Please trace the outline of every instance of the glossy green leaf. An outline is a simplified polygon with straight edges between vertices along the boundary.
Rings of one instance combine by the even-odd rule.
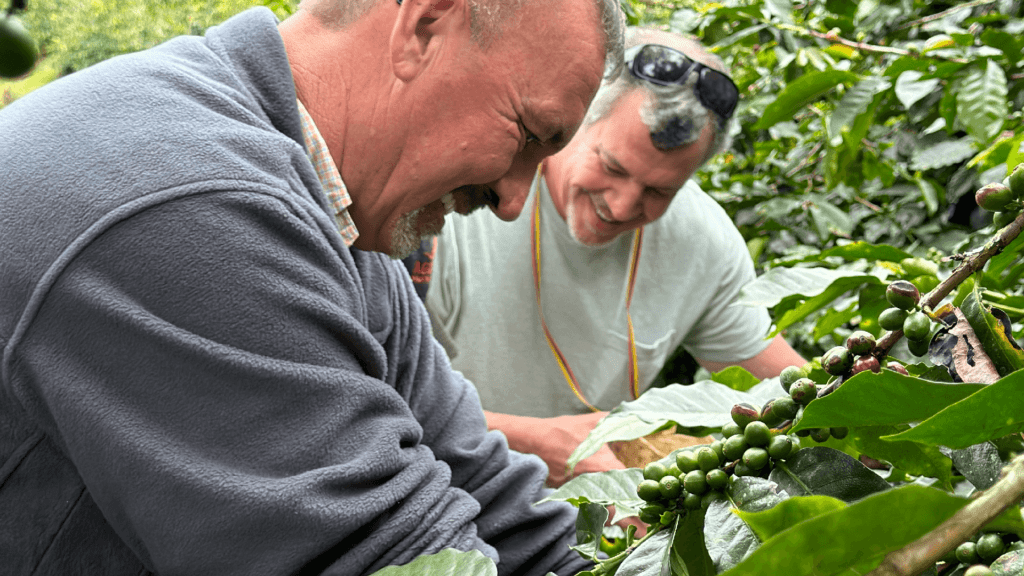
[[[690,428],[696,427],[719,428],[732,420],[730,412],[733,405],[744,402],[759,406],[785,393],[776,378],[765,380],[747,391],[734,390],[724,385],[708,380],[686,385],[675,384],[649,390],[634,401],[622,403],[601,420],[570,456],[568,463],[571,468],[581,460],[594,453],[606,442],[636,439],[661,429],[671,423]]]
[[[642,471],[634,468],[626,469],[582,474],[570,480],[538,502],[557,501],[565,501],[577,505],[585,503],[595,503],[615,506],[615,515],[612,521],[616,522],[626,517],[637,514],[639,509],[645,503],[637,496],[636,487],[643,479]]]
[[[708,553],[704,537],[705,515],[701,510],[688,513],[680,519],[677,525],[672,546],[671,563],[673,574],[684,574],[688,576],[714,576],[717,572],[715,565]]]
[[[981,384],[955,384],[930,381],[900,374],[889,369],[878,373],[867,371],[855,375],[846,381],[830,395],[815,400],[805,408],[803,416],[793,431],[808,428],[831,427],[848,427],[905,424],[924,420],[953,404],[981,390],[985,386]]]
[[[405,565],[387,567],[374,573],[373,576],[497,576],[497,568],[493,561],[477,551],[464,552],[452,549],[445,549],[435,554],[422,556]]]
[[[961,311],[967,319],[981,343],[984,350],[992,361],[999,373],[1003,376],[1024,368],[1024,351],[1017,348],[1006,333],[1002,324],[992,313],[990,309],[983,302],[979,287],[975,287],[974,291],[966,297],[961,307]]]
[[[959,164],[975,155],[978,149],[975,143],[967,138],[957,140],[948,140],[915,150],[909,167],[914,171],[925,170],[931,170]]]
[[[761,541],[766,541],[783,531],[793,527],[802,522],[847,506],[842,500],[826,496],[801,496],[789,498],[766,511],[757,513],[738,510],[734,511],[754,532]]]
[[[766,129],[783,120],[790,120],[805,106],[813,102],[829,92],[835,89],[837,85],[858,82],[859,76],[852,72],[837,70],[827,70],[805,74],[788,85],[779,93],[774,101],[766,107],[764,113],[752,128],[756,130]]]
[[[882,436],[889,436],[910,428],[908,424],[859,427],[851,429],[846,441],[860,453],[881,461],[887,462],[909,474],[936,478],[945,489],[952,490],[952,460],[937,447],[908,441],[896,442],[882,440]]]
[[[797,296],[808,298],[833,294],[837,296],[866,281],[877,280],[874,276],[855,271],[845,270],[833,270],[826,268],[773,268],[744,286],[735,302],[738,305],[774,307],[788,297]]]
[[[985,146],[1001,132],[1008,110],[1007,96],[1008,92],[1006,75],[1000,66],[994,61],[990,59],[985,62],[984,69],[975,69],[963,80],[957,93],[957,102],[958,114],[968,133],[980,143]]]
[[[762,381],[741,366],[731,366],[719,372],[713,373],[711,376],[712,381],[725,385],[732,389],[739,391],[748,391]]]
[[[821,446],[811,446],[802,448],[784,462],[777,462],[768,479],[778,484],[779,488],[791,496],[821,495],[834,497],[847,502],[853,502],[871,494],[889,489],[889,484],[858,460],[838,450]]]
[[[946,446],[955,449],[959,449],[1014,433],[1024,431],[1024,370],[1007,376],[964,399],[949,406],[911,429],[896,435],[882,438],[889,440],[909,441]]]
[[[822,514],[781,532],[767,541],[740,565],[726,572],[721,576],[761,576],[767,574],[784,574],[788,576],[826,576],[854,573],[846,571],[852,567],[873,568],[890,552],[901,548],[922,536],[967,504],[968,500],[931,488],[915,485],[907,485],[868,497],[847,507]],[[1014,525],[1011,513],[998,518],[998,523],[1006,527]]]
[[[643,541],[622,563],[616,572],[616,576],[668,576],[671,570],[671,545],[673,541],[673,529],[663,529]]]
[[[789,497],[777,484],[761,478],[751,477],[741,477],[734,480],[728,492],[736,508],[729,502],[724,500],[712,503],[705,517],[703,536],[709,555],[718,571],[726,570],[736,565],[752,553],[760,545],[760,541],[753,532],[732,510],[738,509],[752,512],[769,509]]]
[[[952,450],[950,456],[958,471],[978,490],[985,490],[995,484],[1005,463],[1000,458],[998,448],[992,442],[984,442],[958,450]]]

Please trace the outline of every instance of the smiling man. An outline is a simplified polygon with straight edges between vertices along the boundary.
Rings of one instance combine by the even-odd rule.
[[[514,449],[540,454],[549,464],[552,485],[562,483],[566,458],[605,412],[646,389],[672,353],[681,345],[713,372],[737,363],[761,378],[775,376],[786,366],[805,362],[781,337],[765,340],[771,322],[766,309],[731,305],[742,286],[754,278],[754,267],[741,236],[725,212],[691,180],[697,169],[728,145],[728,132],[739,94],[721,61],[693,40],[666,32],[632,28],[627,35],[626,67],[630,70],[602,85],[583,126],[566,148],[539,165],[525,216],[510,225],[483,214],[451,222],[439,239],[426,299],[439,339],[447,345],[454,366],[478,387],[490,426],[504,431]],[[623,467],[607,447],[576,469],[581,472]]]
[[[429,320],[397,258],[442,227],[445,214],[487,206],[502,219],[515,219],[525,202],[535,166],[573,137],[610,61],[621,62],[621,23],[617,0],[308,0],[282,24],[265,7],[248,10],[199,37],[182,37],[146,51],[115,58],[51,83],[0,111],[0,350],[0,552],[4,574],[136,576],[149,573],[206,576],[361,575],[449,548],[481,552],[497,562],[498,574],[573,574],[589,565],[573,551],[575,509],[557,502],[539,506],[546,469],[539,459],[509,451],[502,435],[488,432],[476,392],[451,366],[430,333]]]

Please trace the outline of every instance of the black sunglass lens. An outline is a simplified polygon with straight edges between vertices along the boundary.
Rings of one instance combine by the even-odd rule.
[[[738,102],[738,90],[732,81],[717,71],[705,68],[702,72],[698,93],[705,106],[726,119],[732,115]]]
[[[690,61],[680,53],[652,46],[646,46],[636,57],[637,65],[640,72],[646,78],[665,83],[674,83],[685,74],[689,67]]]

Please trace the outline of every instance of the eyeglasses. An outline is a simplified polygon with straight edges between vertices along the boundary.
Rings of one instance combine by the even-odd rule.
[[[662,45],[649,44],[641,47],[630,63],[630,71],[636,77],[658,85],[683,85],[692,71],[696,72],[698,77],[695,87],[695,93],[701,103],[709,110],[715,113],[724,120],[731,118],[738,103],[739,90],[730,77],[691,59],[678,50]]]

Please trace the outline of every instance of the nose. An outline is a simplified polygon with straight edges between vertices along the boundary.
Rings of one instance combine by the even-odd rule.
[[[499,197],[499,203],[497,207],[492,207],[492,211],[501,219],[507,221],[515,220],[523,209],[530,191],[531,185],[537,172],[538,166],[543,157],[535,154],[525,156],[517,156],[506,174],[496,181],[489,185]]]
[[[607,216],[619,222],[627,222],[639,218],[643,213],[643,186],[631,180],[627,180],[619,183],[605,192],[603,199],[607,209]]]

